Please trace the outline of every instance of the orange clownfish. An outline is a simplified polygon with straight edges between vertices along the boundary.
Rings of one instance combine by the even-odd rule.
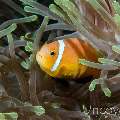
[[[73,78],[77,78],[91,76],[97,76],[99,73],[100,72],[96,69],[91,68],[84,65],[80,64],[79,59],[86,59],[90,61],[96,62],[97,61],[99,56],[98,55],[98,51],[94,48],[87,42],[79,39],[77,38],[70,38],[68,39],[55,41],[50,43],[45,43],[37,53],[36,55],[36,59],[42,70],[46,72],[48,74],[53,77],[59,78],[68,77]]]

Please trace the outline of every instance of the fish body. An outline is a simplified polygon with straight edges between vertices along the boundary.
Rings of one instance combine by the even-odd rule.
[[[36,59],[42,70],[46,72],[48,74],[53,77],[60,78],[68,77],[71,78],[77,78],[91,76],[97,76],[99,73],[99,71],[95,69],[87,67],[87,66],[80,64],[79,60],[82,59],[84,59],[95,62],[97,61],[99,56],[98,51],[94,48],[87,42],[84,41],[77,38],[70,38],[68,39],[55,41],[51,43],[45,43],[37,53],[36,55]]]

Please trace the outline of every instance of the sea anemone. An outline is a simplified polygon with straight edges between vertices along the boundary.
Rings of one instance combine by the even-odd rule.
[[[8,13],[1,9],[0,10],[5,12],[0,14],[3,17],[0,21],[1,22],[0,29],[1,46],[0,49],[0,94],[0,119],[17,119],[25,120],[29,119],[52,120],[62,120],[66,119],[71,120],[82,120],[103,119],[108,118],[111,120],[119,119],[119,111],[116,115],[114,110],[119,110],[119,90],[119,81],[120,75],[119,70],[120,64],[119,60],[120,48],[119,41],[120,31],[119,27],[120,25],[120,7],[119,2],[112,0],[54,0],[54,3],[49,5],[49,8],[35,0],[22,0],[18,1],[12,0],[6,0],[8,1],[1,0],[0,4],[1,3],[5,6],[10,6],[5,8],[7,9]],[[43,39],[45,34],[49,35],[47,42],[52,42],[52,41],[75,37],[80,38],[88,42],[99,51],[103,54],[103,58],[99,58],[97,63],[92,62],[84,59],[80,59],[80,64],[83,64],[101,70],[100,78],[91,81],[91,85],[89,82],[85,83],[74,82],[74,81],[67,82],[64,80],[60,81],[57,79],[55,80],[42,71],[38,66],[36,59],[36,53],[40,47],[46,42]],[[101,111],[104,106],[106,114],[97,113],[93,113],[96,107]],[[25,54],[23,58],[19,55],[18,50]],[[104,96],[99,88],[100,84],[102,90],[106,96]],[[66,30],[69,33],[63,35]],[[112,108],[113,111],[109,112]],[[96,91],[92,91],[95,89],[96,87]],[[90,79],[86,78],[83,80]],[[21,8],[24,7],[24,10]],[[99,84],[98,86],[95,85]]]

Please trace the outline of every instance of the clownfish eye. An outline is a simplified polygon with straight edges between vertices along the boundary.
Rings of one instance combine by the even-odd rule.
[[[50,55],[53,56],[55,55],[55,52],[54,51],[50,51]]]

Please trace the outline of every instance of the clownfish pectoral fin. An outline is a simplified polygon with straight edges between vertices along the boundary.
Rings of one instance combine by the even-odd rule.
[[[54,72],[56,77],[59,78],[63,78],[67,76],[67,75],[66,71],[67,73],[65,66],[66,65],[60,65],[62,66],[58,67],[58,69]]]

